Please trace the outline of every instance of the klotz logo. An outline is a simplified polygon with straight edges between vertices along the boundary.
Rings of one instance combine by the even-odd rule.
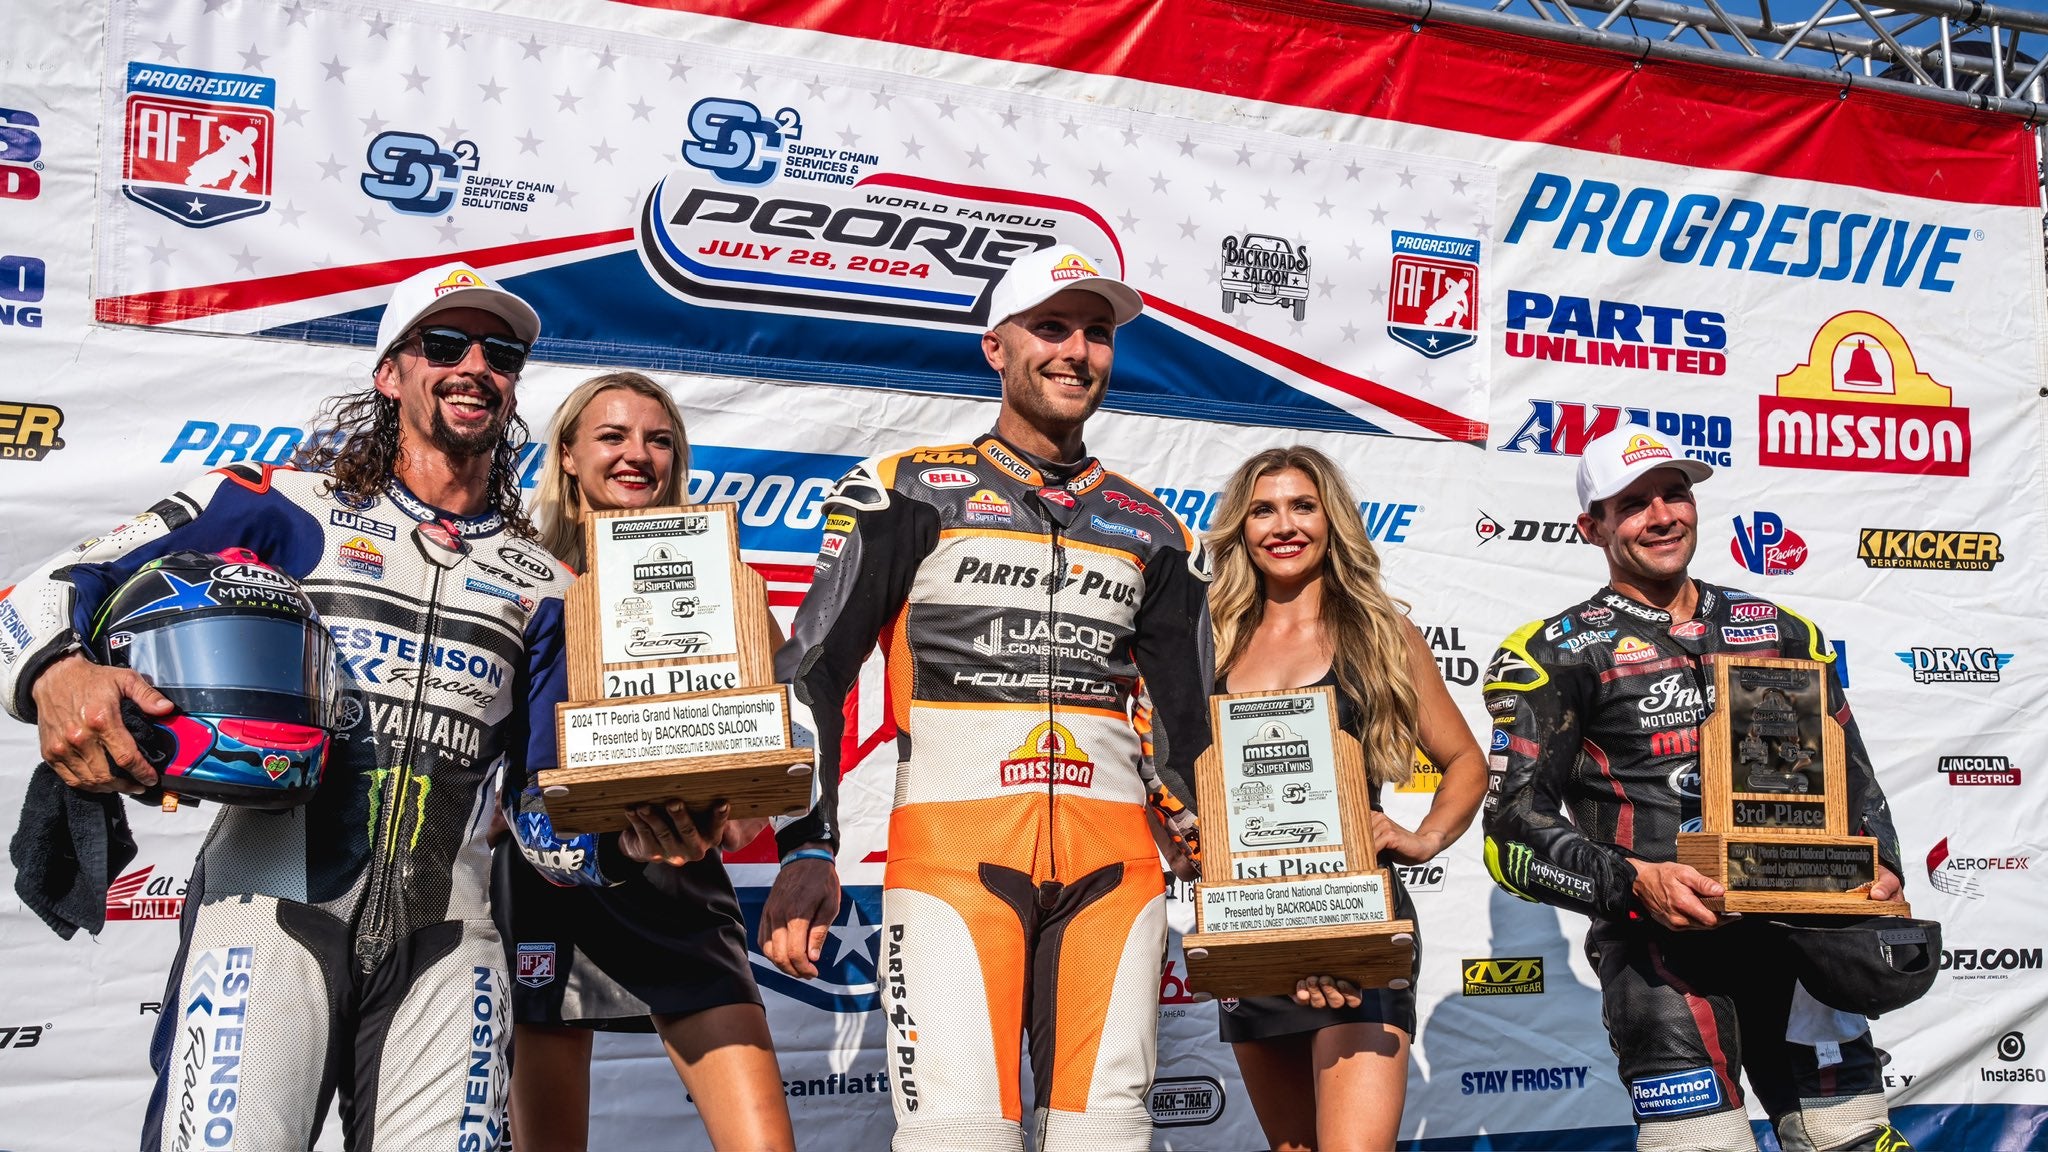
[[[190,228],[209,227],[266,211],[271,201],[275,81],[265,77],[128,63],[124,128],[122,187],[126,198]]]
[[[1739,516],[1733,518],[1734,536],[1729,547],[1733,558],[1749,571],[1763,576],[1789,575],[1806,563],[1808,552],[1807,544],[1797,533],[1787,528],[1776,513],[1759,511],[1753,513],[1748,524]]]
[[[684,161],[724,182],[745,185],[761,185],[773,180],[780,168],[780,156],[786,141],[801,140],[803,133],[801,114],[786,106],[767,119],[753,103],[726,98],[700,99],[688,113],[688,126],[693,138],[682,147]]]
[[[43,164],[40,158],[40,138],[35,130],[39,125],[38,118],[29,112],[0,107],[0,199],[27,200],[36,198],[40,193]]]
[[[359,177],[364,194],[388,204],[396,211],[410,215],[438,216],[447,214],[456,202],[465,174],[478,170],[480,156],[476,145],[465,139],[445,149],[434,138],[415,132],[393,131],[380,134],[369,144],[365,158],[370,170]]]
[[[1954,406],[1950,389],[1922,371],[1905,339],[1889,321],[1869,312],[1849,311],[1831,318],[1815,334],[1806,362],[1776,378],[1776,394],[1760,397],[1761,463],[1767,466],[1847,471],[1967,476],[1971,446],[1968,409]]]
[[[1270,304],[1290,309],[1295,320],[1304,320],[1309,290],[1310,261],[1304,244],[1298,248],[1283,238],[1246,232],[1242,237],[1226,235],[1221,244],[1221,310],[1228,314],[1240,303]]]
[[[1034,727],[1024,741],[999,763],[1001,786],[1058,784],[1090,789],[1095,766],[1085,751],[1075,744],[1071,733],[1065,726],[1048,720]]]
[[[1387,331],[1392,339],[1432,360],[1471,346],[1477,339],[1480,242],[1397,230],[1393,232]]]

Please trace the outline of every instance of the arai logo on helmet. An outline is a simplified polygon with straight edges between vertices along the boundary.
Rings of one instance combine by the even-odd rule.
[[[216,567],[211,574],[215,579],[234,583],[258,586],[283,591],[295,591],[294,586],[289,579],[269,567],[253,563],[239,562]]]

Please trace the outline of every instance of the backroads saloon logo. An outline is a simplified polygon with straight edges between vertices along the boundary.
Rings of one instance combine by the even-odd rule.
[[[1922,371],[1910,346],[1894,324],[1872,313],[1854,310],[1833,316],[1815,334],[1806,361],[1776,379],[1776,394],[1759,397],[1761,464],[1774,467],[1952,476],[1968,476],[1971,441],[1968,410],[1954,405],[1951,390]]]
[[[1279,237],[1246,232],[1242,237],[1226,236],[1221,243],[1221,311],[1230,314],[1238,303],[1270,304],[1291,310],[1294,320],[1304,320],[1309,290],[1310,259],[1305,244],[1298,247]]]
[[[129,62],[124,123],[122,189],[127,198],[187,227],[204,228],[264,212],[271,203],[275,81],[267,77],[204,71]]]
[[[1480,241],[1395,230],[1392,234],[1393,251],[1388,299],[1388,334],[1392,339],[1432,360],[1470,347],[1477,338]]]

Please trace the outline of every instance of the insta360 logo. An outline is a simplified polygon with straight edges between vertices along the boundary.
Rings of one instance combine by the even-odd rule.
[[[2004,1062],[2015,1062],[2025,1057],[2026,1047],[2023,1033],[2016,1030],[2003,1035],[1997,1040],[1996,1051],[1998,1059]]]

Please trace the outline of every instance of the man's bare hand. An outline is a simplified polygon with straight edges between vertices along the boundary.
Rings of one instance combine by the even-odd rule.
[[[763,908],[760,924],[762,953],[783,972],[804,979],[815,979],[828,929],[839,911],[840,885],[834,862],[815,858],[805,858],[787,862],[781,868]]]
[[[75,653],[48,666],[33,683],[31,694],[37,709],[41,755],[67,785],[84,791],[138,793],[157,783],[157,776],[124,726],[120,712],[121,700],[132,700],[151,716],[169,716],[176,708],[135,670],[100,666]]]
[[[660,804],[640,804],[627,807],[628,828],[620,833],[619,849],[631,859],[643,862],[659,862],[678,867],[704,857],[716,839],[716,833],[707,834],[680,799]],[[703,818],[722,830],[725,806],[721,804],[703,814]]]
[[[1902,890],[1902,879],[1896,874],[1881,864],[1877,866],[1875,879],[1868,895],[1871,900],[1885,901],[1896,899]]]
[[[767,817],[738,820],[731,820],[725,824],[719,847],[726,852],[736,852],[749,846],[771,822]]]
[[[1301,1005],[1318,1008],[1357,1008],[1362,1001],[1360,990],[1347,981],[1327,976],[1303,978],[1297,982],[1294,1000]]]
[[[1739,914],[1717,915],[1703,904],[1700,897],[1715,898],[1724,895],[1724,887],[1689,866],[1675,862],[1655,862],[1639,860],[1633,862],[1637,873],[1633,888],[1634,895],[1657,923],[1674,930],[1708,929],[1738,918]]]

